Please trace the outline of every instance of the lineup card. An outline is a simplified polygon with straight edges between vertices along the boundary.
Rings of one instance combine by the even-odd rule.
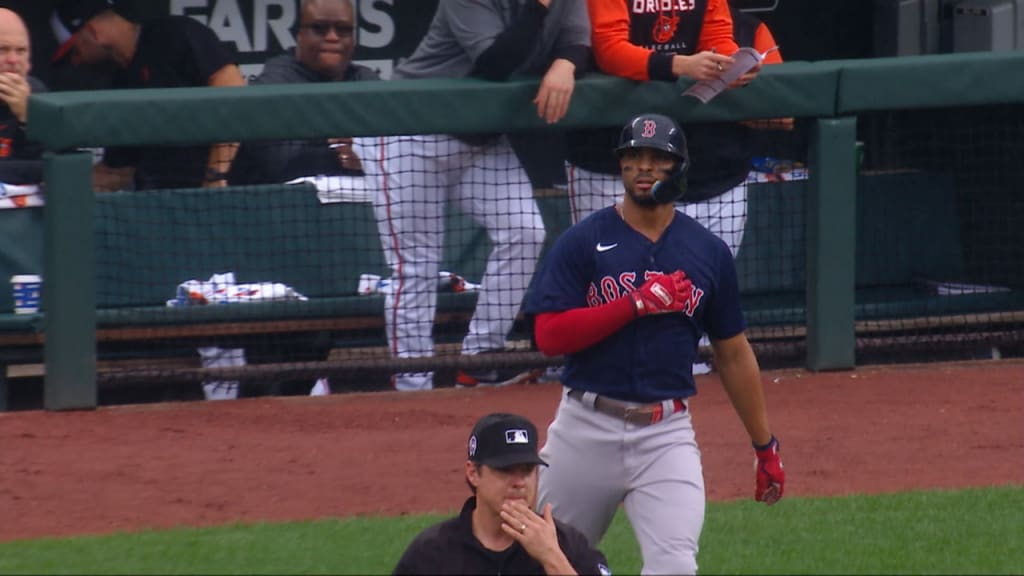
[[[717,79],[699,81],[688,88],[682,95],[695,97],[703,103],[706,103],[723,91],[733,82],[750,70],[761,64],[767,54],[779,48],[775,46],[762,53],[751,47],[742,47],[733,55],[734,63]]]

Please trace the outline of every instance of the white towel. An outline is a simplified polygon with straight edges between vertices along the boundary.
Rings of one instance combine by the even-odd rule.
[[[175,298],[167,301],[166,306],[173,307],[200,305],[294,300],[305,301],[309,299],[284,283],[268,282],[248,283],[236,284],[233,272],[212,275],[209,281],[189,280],[178,285]]]
[[[0,182],[0,209],[8,209],[32,207],[43,206],[45,203],[41,187],[37,185],[19,185],[4,183]]]
[[[213,274],[208,281],[189,280],[178,285],[176,289],[176,297],[166,302],[167,307],[178,307],[199,305],[239,303],[278,300],[307,300],[309,299],[283,283],[265,282],[236,284],[234,272]],[[247,365],[244,348],[223,348],[211,346],[196,348],[204,368],[219,367],[242,366]],[[203,381],[202,386],[206,400],[219,400],[234,399],[238,397],[240,381]]]

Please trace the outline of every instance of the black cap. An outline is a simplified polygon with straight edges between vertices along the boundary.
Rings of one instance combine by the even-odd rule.
[[[475,425],[469,438],[468,447],[468,460],[495,468],[504,468],[520,464],[531,464],[548,465],[538,456],[537,445],[538,438],[536,427],[527,419],[518,415],[503,413],[494,413],[481,418]]]
[[[57,7],[57,13],[61,22],[69,32],[73,34],[79,30],[89,19],[107,10],[116,9],[115,0],[62,0]]]

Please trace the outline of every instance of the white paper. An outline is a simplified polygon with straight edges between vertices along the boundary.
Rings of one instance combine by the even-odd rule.
[[[333,176],[319,175],[296,178],[285,183],[288,184],[311,183],[316,187],[319,201],[323,204],[348,202],[353,203],[365,203],[372,202],[372,196],[366,185],[364,176]]]
[[[760,64],[768,53],[779,48],[775,46],[762,53],[751,47],[742,47],[732,56],[734,63],[728,67],[719,78],[699,81],[684,91],[682,95],[695,97],[703,103],[706,103],[723,91],[733,82]]]
[[[998,286],[978,284],[950,282],[929,282],[934,288],[936,293],[943,296],[952,295],[961,295],[983,293],[998,293],[1009,292],[1010,288],[1003,286]]]

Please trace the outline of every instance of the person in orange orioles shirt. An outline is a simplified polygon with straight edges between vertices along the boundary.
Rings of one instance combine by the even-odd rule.
[[[740,45],[753,47],[766,54],[763,64],[782,63],[782,58],[769,29],[756,17],[733,9],[726,0],[587,0],[592,30],[592,48],[597,67],[601,72],[638,81],[676,81],[679,77],[698,81],[718,78],[734,63],[732,56]],[[771,120],[685,125],[693,168],[688,175],[687,192],[677,203],[677,209],[692,217],[725,242],[736,257],[742,242],[747,210],[747,177],[751,170],[753,129],[791,130],[793,125],[791,117]],[[621,197],[618,162],[612,152],[617,144],[617,128],[587,128],[567,133],[567,185],[573,223],[578,222],[601,208],[614,204]],[[760,73],[760,65],[738,78],[729,88],[745,87]],[[708,373],[712,368],[707,363],[699,362],[694,365],[694,374]]]
[[[680,77],[702,80],[717,78],[733,61],[730,55],[739,50],[733,32],[733,20],[727,0],[588,0],[588,10],[591,18],[593,51],[599,69],[605,73],[636,80],[674,80]],[[739,80],[742,85],[748,83],[757,75],[756,69]]]

